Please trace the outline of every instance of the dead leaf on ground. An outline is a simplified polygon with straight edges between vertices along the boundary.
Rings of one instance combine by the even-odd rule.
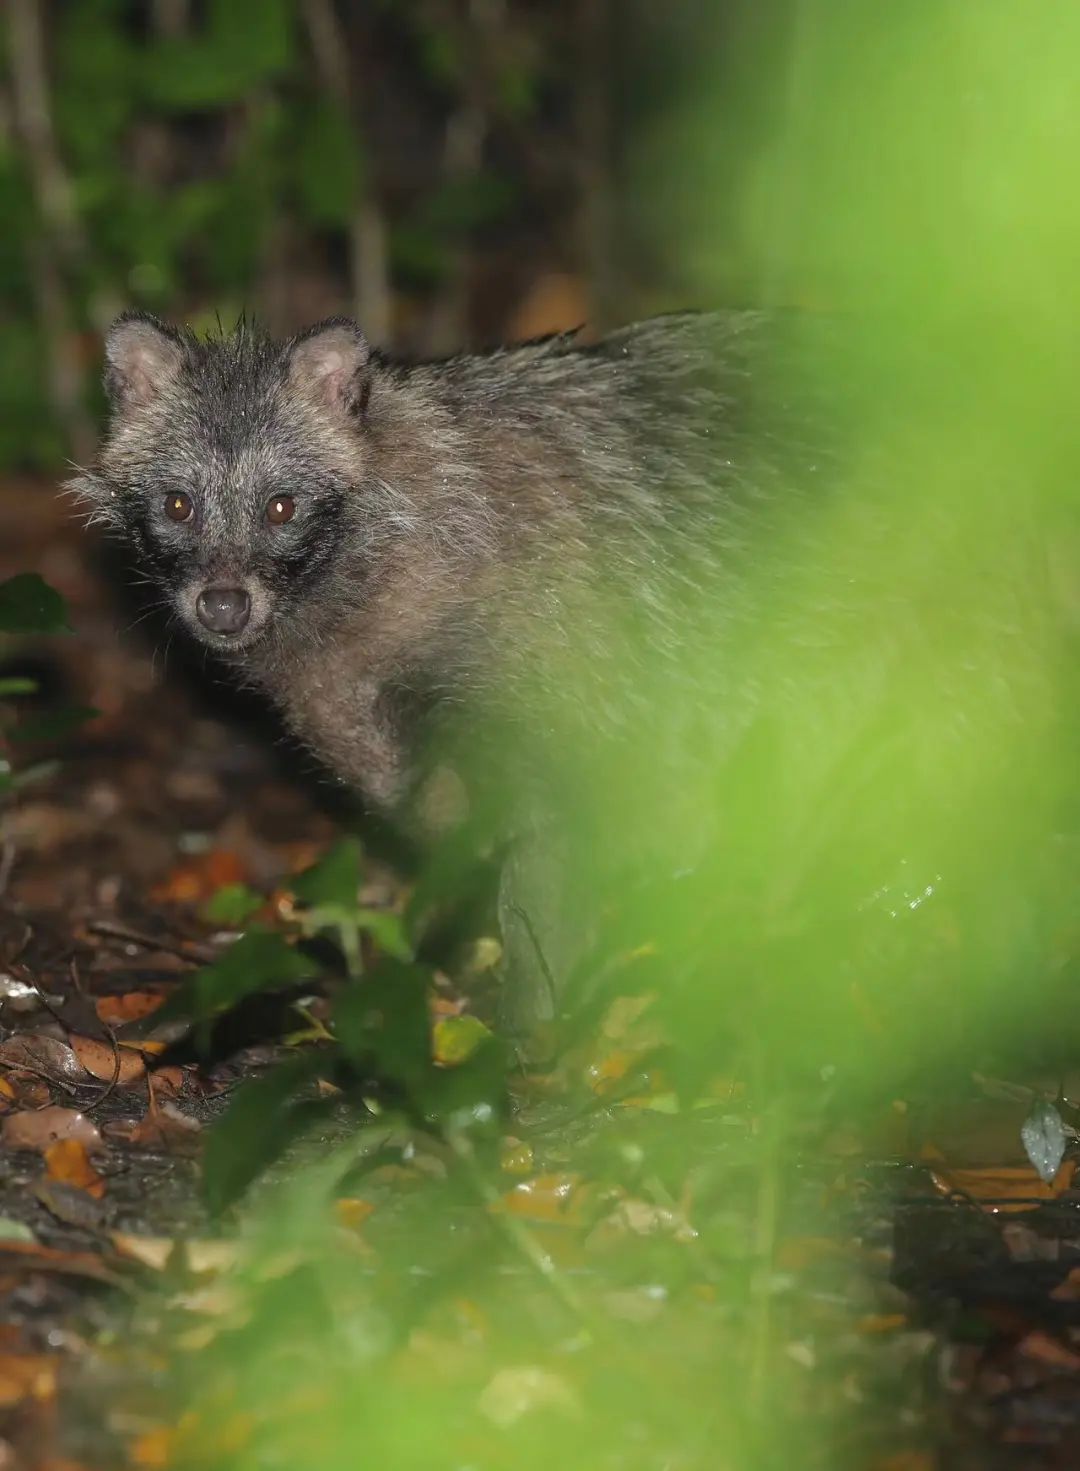
[[[118,1254],[156,1271],[162,1271],[168,1263],[177,1245],[173,1238],[141,1236],[117,1232],[112,1232],[109,1238]]]
[[[600,1221],[589,1235],[587,1246],[605,1245],[627,1235],[642,1236],[667,1235],[678,1241],[691,1241],[699,1234],[679,1211],[653,1202],[629,1197],[619,1200],[614,1210]]]
[[[105,1219],[103,1205],[85,1190],[79,1187],[51,1179],[46,1176],[33,1183],[30,1188],[32,1195],[54,1218],[64,1224],[95,1233],[99,1230]]]
[[[85,1084],[88,1080],[86,1071],[71,1047],[55,1038],[35,1033],[20,1033],[7,1038],[0,1046],[0,1065],[15,1071],[25,1070],[59,1083]]]
[[[206,900],[226,885],[246,883],[250,876],[248,866],[236,852],[224,849],[216,849],[177,865],[164,880],[151,890],[150,897],[154,902],[191,904]]]
[[[376,1207],[372,1202],[359,1198],[340,1198],[334,1202],[335,1215],[340,1225],[351,1231],[359,1232]]]
[[[931,1170],[931,1178],[936,1188],[945,1196],[962,1195],[975,1201],[989,1213],[1003,1213],[1027,1210],[1039,1202],[1058,1198],[1070,1188],[1075,1171],[1075,1161],[1068,1160],[1063,1163],[1052,1182],[1046,1184],[1030,1166],[969,1169]]]
[[[22,1355],[0,1354],[0,1408],[10,1409],[28,1400],[40,1402],[54,1399],[56,1393],[58,1360],[56,1356],[33,1354]]]
[[[7,1273],[23,1270],[30,1271],[48,1271],[115,1284],[121,1280],[101,1257],[91,1252],[67,1251],[34,1243],[0,1240],[0,1271]]]
[[[56,1141],[45,1149],[45,1160],[47,1173],[51,1179],[82,1189],[96,1199],[100,1199],[105,1195],[106,1181],[91,1165],[86,1146],[79,1139],[68,1137]]]
[[[565,1378],[540,1366],[525,1365],[509,1367],[499,1370],[480,1393],[478,1403],[481,1413],[502,1429],[508,1429],[525,1415],[536,1410],[556,1410],[576,1417],[582,1413],[581,1398]]]
[[[140,991],[132,991],[123,994],[102,996],[95,999],[95,1009],[100,1020],[107,1025],[116,1027],[145,1018],[151,1014],[163,1004],[165,997],[164,992]]]
[[[1035,1329],[1028,1333],[1017,1346],[1017,1351],[1025,1357],[1052,1368],[1075,1372],[1080,1369],[1080,1353],[1059,1339],[1040,1329]]]
[[[146,1114],[143,1119],[134,1124],[118,1123],[108,1128],[109,1137],[124,1140],[130,1147],[190,1156],[198,1153],[201,1146],[200,1137],[203,1128],[198,1121],[185,1115],[166,1102]]]
[[[523,1181],[504,1194],[493,1209],[529,1220],[567,1224],[582,1224],[583,1218],[579,1193],[582,1176],[570,1173],[548,1173]]]
[[[146,1062],[140,1050],[121,1045],[114,1047],[106,1043],[88,1037],[72,1036],[71,1043],[73,1052],[85,1070],[100,1081],[111,1082],[115,1076],[118,1086],[124,1087],[140,1080],[145,1076]]]
[[[5,1147],[13,1149],[36,1149],[44,1152],[60,1141],[76,1141],[87,1149],[101,1148],[102,1142],[101,1134],[95,1124],[78,1110],[53,1105],[36,1111],[25,1111],[5,1116],[0,1132],[0,1141]]]

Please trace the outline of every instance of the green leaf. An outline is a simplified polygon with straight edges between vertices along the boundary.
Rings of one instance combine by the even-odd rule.
[[[1021,1129],[1021,1140],[1029,1160],[1041,1179],[1048,1184],[1053,1181],[1060,1167],[1067,1144],[1065,1127],[1057,1108],[1040,1098],[1034,1104]]]
[[[333,1027],[346,1057],[360,1069],[371,1069],[382,1077],[412,1089],[432,1070],[427,995],[430,976],[425,968],[387,958],[369,976],[346,987],[339,996],[333,1010]]]
[[[264,905],[264,896],[241,883],[223,885],[205,904],[202,911],[203,917],[210,922],[231,926],[241,926]]]
[[[270,1163],[307,1127],[319,1106],[314,1099],[306,1108],[296,1098],[328,1065],[325,1051],[312,1051],[286,1061],[262,1077],[244,1084],[234,1095],[223,1118],[208,1134],[203,1160],[203,1194],[211,1213],[219,1214],[240,1197],[259,1173]]]
[[[34,1243],[36,1238],[32,1229],[27,1224],[10,1217],[0,1217],[0,1241],[26,1243]]]
[[[36,573],[22,573],[0,583],[0,632],[18,634],[49,634],[69,632],[66,606],[62,597]]]
[[[446,1133],[465,1134],[478,1140],[495,1138],[498,1134],[506,1112],[506,1079],[509,1059],[505,1043],[488,1031],[486,1037],[477,1038],[477,1044],[466,1062],[459,1066],[430,1069],[414,1092],[414,1105],[428,1122],[439,1124]]]
[[[296,168],[296,183],[307,216],[314,224],[322,226],[345,226],[352,216],[362,183],[360,142],[345,110],[334,99],[324,97],[305,113],[297,139]]]
[[[162,41],[148,51],[141,76],[148,99],[170,109],[205,109],[240,100],[255,87],[288,68],[291,50],[291,15],[287,0],[213,0],[207,31],[198,37]]]
[[[308,936],[336,929],[347,948],[351,946],[351,937],[356,936],[362,931],[370,934],[383,954],[402,961],[410,961],[413,957],[413,948],[408,938],[401,917],[389,911],[358,907],[354,905],[320,904],[305,911],[302,920],[303,930]]]
[[[445,1066],[457,1066],[468,1060],[493,1034],[480,1019],[472,1015],[442,1017],[434,1028],[433,1043],[435,1059]]]
[[[9,733],[9,739],[14,743],[29,744],[58,741],[101,713],[93,707],[69,706],[24,717]]]
[[[183,1020],[194,1023],[207,1023],[250,995],[291,986],[311,977],[316,969],[315,964],[286,943],[280,934],[254,927],[232,944],[221,958],[197,973],[181,986],[155,1015],[155,1021]],[[199,1029],[205,1041],[208,1028],[204,1026]]]
[[[0,697],[35,693],[39,687],[36,681],[31,678],[14,677],[0,678]]]
[[[306,904],[338,906],[355,910],[361,879],[362,850],[358,839],[350,837],[337,842],[320,860],[297,877],[290,885],[297,899]]]

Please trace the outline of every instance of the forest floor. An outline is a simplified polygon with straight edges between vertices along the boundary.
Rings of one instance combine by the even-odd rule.
[[[235,1246],[204,1208],[199,1166],[207,1135],[238,1085],[297,1050],[278,1007],[256,1008],[206,1056],[146,1029],[155,1007],[181,980],[226,951],[235,933],[205,909],[222,890],[241,883],[276,901],[338,835],[342,797],[275,736],[269,718],[242,705],[174,651],[164,658],[118,593],[100,553],[45,485],[0,485],[0,577],[37,570],[68,599],[73,631],[15,659],[57,695],[100,712],[4,816],[0,877],[0,1471],[91,1471],[119,1466],[231,1465],[229,1446],[195,1457],[178,1430],[174,1385],[236,1307],[223,1285]],[[571,1316],[581,1304],[691,1398],[712,1395],[735,1329],[752,1343],[747,1385],[799,1449],[774,1462],[765,1451],[744,1463],[893,1471],[1042,1471],[1080,1466],[1080,1190],[1073,1190],[1071,1160],[1047,1188],[1024,1161],[1019,1129],[1034,1096],[1069,1096],[1069,1081],[973,1079],[946,1110],[899,1097],[874,1128],[821,1128],[762,1171],[755,1158],[765,1132],[736,1080],[683,1131],[685,1186],[667,1194],[640,1181],[598,1210],[587,1202],[599,1140],[614,1138],[645,1152],[670,1124],[664,1108],[642,1098],[600,1099],[590,1118],[554,1127],[560,1078],[529,1078],[501,1158],[514,1225],[503,1244],[528,1281],[539,1241]],[[502,1361],[496,1309],[465,1290],[448,1316],[413,1329],[395,1351],[413,1374],[475,1403],[490,1442],[471,1442],[475,1464],[522,1464],[503,1443],[536,1416],[587,1420],[593,1409],[588,1372],[549,1354],[542,1369]],[[742,1466],[734,1451],[709,1450],[707,1420],[685,1436],[651,1422],[619,1441],[633,1417],[605,1402],[600,1466]],[[768,1250],[751,1297],[735,1314],[704,1241],[717,1242],[719,1213],[731,1239]],[[368,1234],[363,1251],[379,1256],[379,1216],[395,1220],[396,1174],[385,1173],[380,1200],[341,1200],[341,1226]],[[394,909],[399,881],[376,863],[365,868],[366,904]],[[699,1179],[709,1157],[726,1162],[722,1190]],[[316,1034],[324,1014],[316,994],[300,1015]],[[449,1016],[467,1004],[451,989],[442,1005]]]

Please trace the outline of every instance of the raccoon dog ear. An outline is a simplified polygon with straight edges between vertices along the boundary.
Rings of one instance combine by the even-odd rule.
[[[184,351],[180,334],[148,314],[121,315],[108,331],[105,343],[106,362],[105,388],[114,406],[125,409],[145,405],[159,396],[164,386],[177,374]]]
[[[313,327],[294,341],[289,354],[289,375],[291,383],[331,410],[344,414],[362,413],[367,404],[371,383],[370,368],[371,350],[358,325],[346,319],[333,319]]]

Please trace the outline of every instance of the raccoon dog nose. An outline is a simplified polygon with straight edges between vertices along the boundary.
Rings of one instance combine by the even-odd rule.
[[[199,594],[196,603],[196,609],[199,620],[209,631],[221,634],[237,634],[248,624],[251,608],[250,596],[243,589],[234,587],[208,587]]]

